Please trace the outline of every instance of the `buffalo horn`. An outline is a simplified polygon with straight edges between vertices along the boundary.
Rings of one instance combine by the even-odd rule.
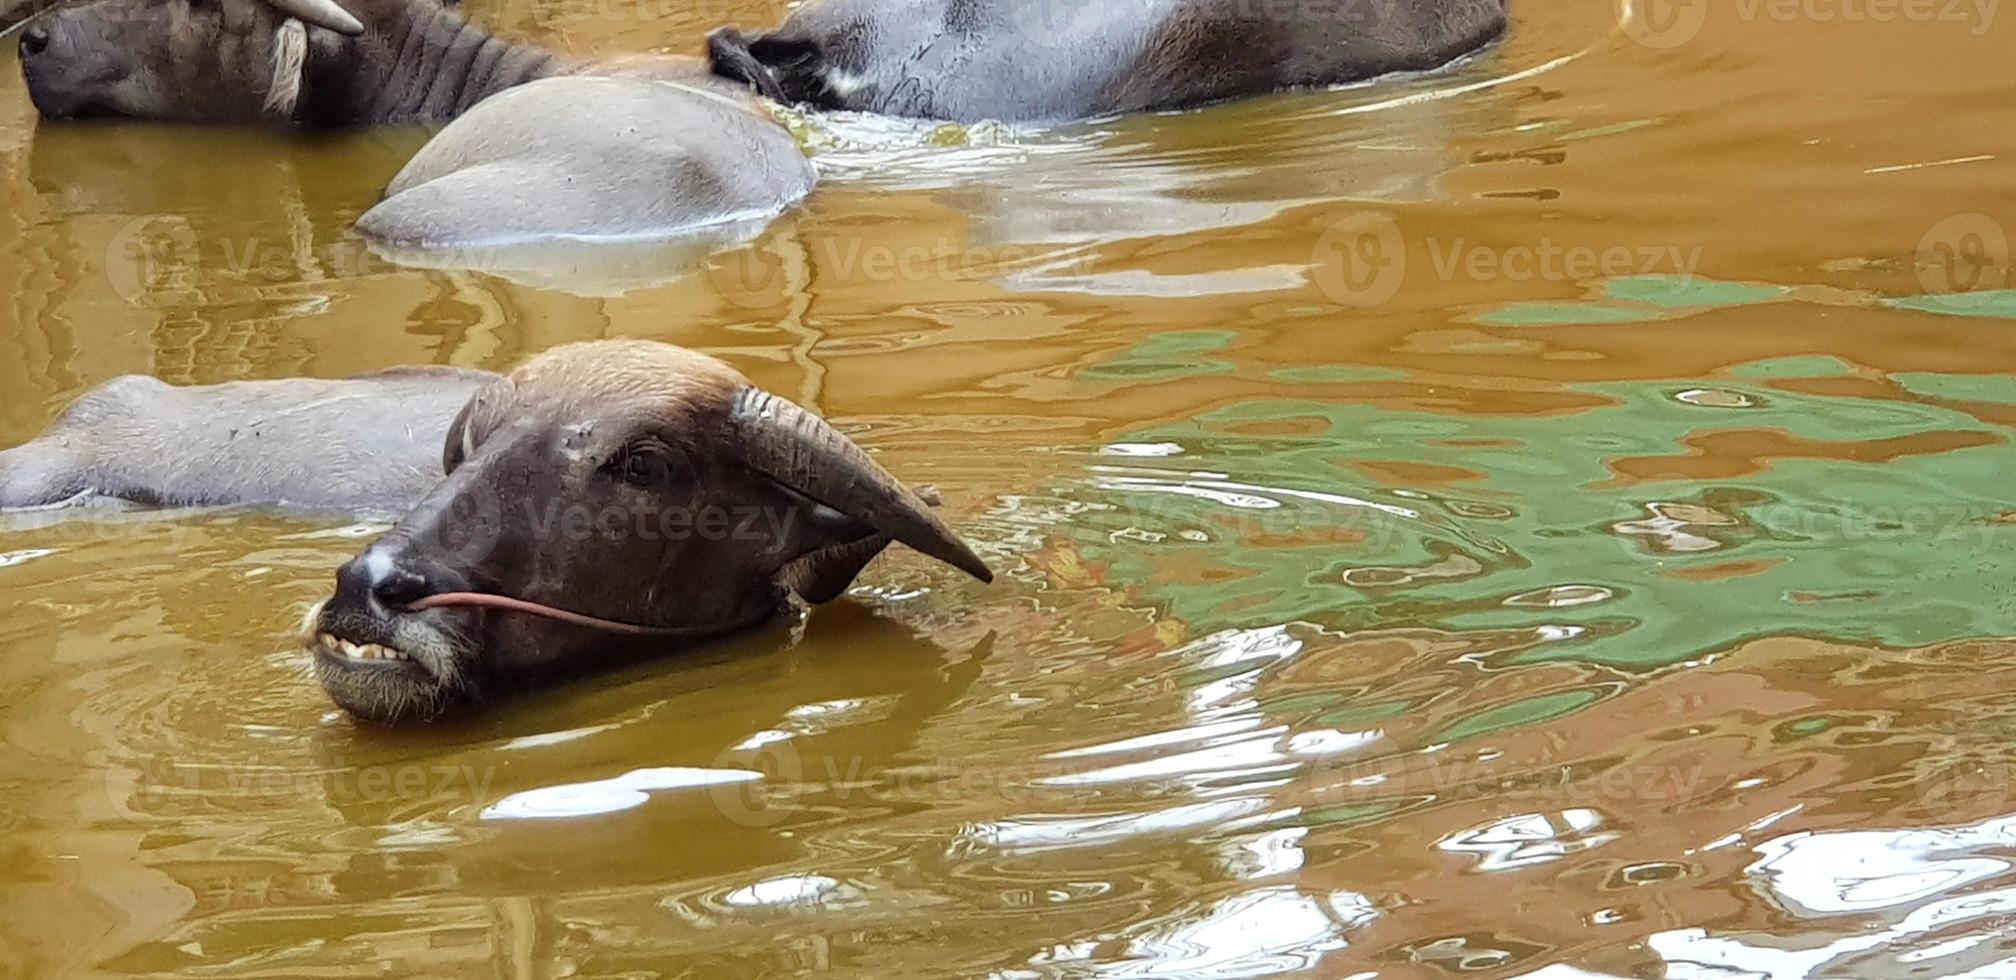
[[[739,392],[732,413],[739,451],[745,464],[791,491],[833,509],[920,552],[954,566],[984,582],[992,582],[994,573],[933,513],[927,502],[880,466],[867,453],[820,418],[791,403],[752,387]]]
[[[275,9],[309,24],[350,36],[362,35],[365,29],[363,24],[353,15],[333,0],[266,0]]]

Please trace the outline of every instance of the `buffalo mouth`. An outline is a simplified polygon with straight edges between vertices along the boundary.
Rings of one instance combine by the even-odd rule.
[[[360,643],[339,637],[331,633],[319,633],[310,648],[320,661],[328,662],[343,670],[355,669],[387,671],[402,671],[410,675],[431,677],[412,655],[395,647],[369,642]]]
[[[46,85],[38,85],[35,74],[30,70],[27,77],[30,100],[40,117],[46,120],[74,120],[109,115],[103,108],[91,100],[75,98],[50,90]]]
[[[721,27],[710,33],[707,40],[710,69],[714,75],[750,86],[761,96],[784,105],[810,105],[826,108],[841,108],[825,80],[825,68],[819,47],[811,42],[768,34],[745,36],[732,27]]]
[[[110,67],[89,74],[62,68],[50,69],[34,60],[24,58],[22,65],[23,78],[32,104],[42,118],[52,120],[73,120],[112,117],[126,115],[109,102],[91,93],[102,93],[126,78],[128,74],[120,68]]]
[[[465,699],[462,686],[454,680],[455,644],[449,634],[415,617],[400,616],[394,623],[355,614],[318,611],[311,615],[302,641],[313,660],[316,676],[327,695],[345,712],[364,722],[383,724],[432,720],[444,715]]]
[[[721,27],[710,33],[707,39],[711,69],[715,75],[748,85],[764,97],[780,103],[788,103],[789,99],[773,71],[755,56],[746,37],[732,27]]]
[[[111,106],[94,98],[65,94],[37,84],[34,74],[28,76],[30,101],[42,119],[56,121],[68,121],[111,118],[124,115]]]

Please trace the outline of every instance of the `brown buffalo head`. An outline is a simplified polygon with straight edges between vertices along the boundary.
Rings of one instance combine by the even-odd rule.
[[[674,346],[645,342],[597,342],[553,349],[478,392],[448,430],[444,480],[398,525],[338,571],[336,594],[311,618],[306,638],[320,679],[335,703],[361,719],[382,723],[429,719],[503,694],[589,673],[645,654],[688,645],[761,622],[778,612],[788,590],[813,603],[831,600],[892,539],[988,581],[991,572],[931,511],[929,505],[821,419],[758,390],[724,363]]]
[[[105,115],[184,121],[251,122],[289,116],[298,97],[310,45],[340,43],[339,35],[360,35],[364,26],[334,0],[93,0],[46,13],[21,33],[21,63],[32,101],[43,116],[51,118]]]

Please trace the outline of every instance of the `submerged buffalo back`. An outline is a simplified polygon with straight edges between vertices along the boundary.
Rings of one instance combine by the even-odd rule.
[[[1486,44],[1504,29],[1502,0],[1023,0],[814,0],[795,11],[778,30],[748,37],[726,29],[709,40],[715,72],[746,82],[772,98],[834,108],[957,120],[1061,121],[1119,112],[1179,108],[1280,89],[1343,83],[1395,71],[1433,68]]]
[[[140,375],[115,378],[81,397],[37,440],[0,454],[0,506],[33,506],[85,492],[144,504],[174,506],[259,504],[338,512],[399,513],[441,480],[440,446],[449,423],[488,373],[448,368],[405,368],[343,380],[293,379],[179,387]]]
[[[1178,14],[1163,21],[1105,99],[1117,111],[1175,109],[1288,88],[1340,84],[1395,72],[1432,70],[1480,47],[1502,34],[1505,22],[1502,0],[1439,0],[1430,4],[1401,0],[1187,0]]]
[[[770,97],[819,106],[919,118],[1048,120],[1077,118],[1102,111],[1100,95],[1114,84],[1155,28],[1182,0],[1102,0],[1098,3],[1004,2],[1000,0],[816,0],[797,9],[778,30],[746,38],[721,31],[709,45],[716,72],[751,83]]]
[[[637,78],[565,77],[542,80],[497,96],[451,124],[409,161],[389,186],[387,198],[358,219],[359,231],[377,243],[402,248],[460,248],[517,244],[571,235],[653,238],[774,215],[810,194],[817,175],[789,132],[753,105],[744,92],[716,92],[712,86]]]

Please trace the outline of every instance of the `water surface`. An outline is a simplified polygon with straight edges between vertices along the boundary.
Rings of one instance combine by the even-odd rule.
[[[761,976],[828,968],[859,976],[1787,977],[2012,976],[2016,643],[2016,283],[2009,282],[2016,27],[1985,8],[1671,4],[1628,19],[1603,1],[1519,0],[1507,43],[1442,76],[1044,131],[803,120],[827,180],[807,207],[715,255],[653,249],[489,271],[405,268],[369,252],[347,229],[426,133],[268,134],[111,123],[37,128],[10,50],[0,72],[0,443],[28,438],[77,393],[127,371],[185,382],[354,372],[416,361],[497,368],[566,340],[649,336],[704,349],[842,424],[903,478],[943,489],[950,518],[1004,574],[987,588],[905,552],[877,563],[850,601],[726,644],[517,704],[475,722],[415,732],[362,731],[331,711],[288,639],[294,620],[375,528],[234,512],[6,525],[0,553],[0,975]],[[766,23],[780,11],[756,0],[697,6],[471,2],[477,19],[578,51],[690,50],[716,22]]]

